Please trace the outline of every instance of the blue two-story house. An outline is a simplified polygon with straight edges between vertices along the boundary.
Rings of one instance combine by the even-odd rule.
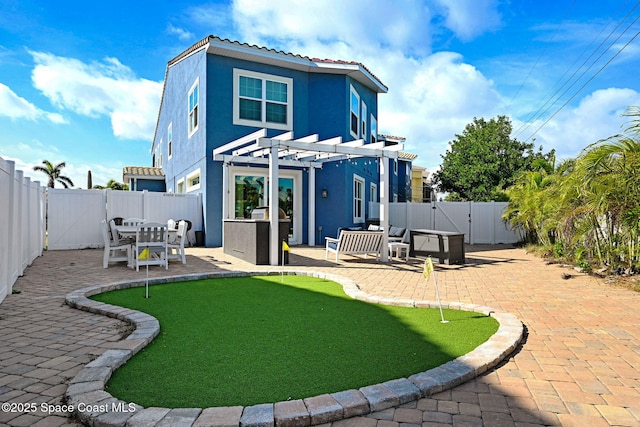
[[[212,152],[263,128],[267,138],[277,138],[285,134],[291,139],[335,141],[375,146],[392,146],[399,143],[397,138],[386,139],[378,134],[378,94],[386,93],[388,88],[361,63],[316,59],[208,36],[168,62],[162,98],[152,147],[153,165],[165,173],[166,191],[178,193],[201,192],[203,197],[206,246],[222,246],[223,219],[249,218],[254,208],[268,204],[268,164],[252,161],[260,154],[255,150],[230,150],[223,162]],[[322,244],[325,236],[335,236],[339,227],[364,225],[369,218],[369,202],[378,202],[380,193],[380,165],[377,158],[359,155],[339,155],[317,154],[323,165],[312,171],[303,163],[298,166],[284,162],[279,169],[278,196],[280,206],[291,219],[289,242],[293,244],[317,241]],[[394,158],[386,159],[390,178],[386,195],[390,201],[410,200],[411,161],[416,157],[404,152]],[[280,153],[283,159],[296,155],[302,157],[297,149]]]

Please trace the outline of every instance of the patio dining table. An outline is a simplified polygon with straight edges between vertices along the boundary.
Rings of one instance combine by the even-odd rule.
[[[126,225],[128,226],[122,225],[116,225],[115,228],[121,238],[130,238],[135,239],[137,231],[140,226]],[[170,241],[175,239],[177,235],[177,229],[168,229],[168,237]]]

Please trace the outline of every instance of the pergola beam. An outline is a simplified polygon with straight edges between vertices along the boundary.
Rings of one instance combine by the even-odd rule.
[[[224,145],[214,149],[213,152],[213,157],[217,154],[222,154],[226,152],[237,148],[259,139],[266,136],[266,130],[264,128]]]
[[[360,140],[337,144],[324,144],[322,141],[317,143],[307,143],[295,141],[277,141],[267,138],[259,138],[258,145],[265,148],[277,147],[279,150],[288,149],[307,151],[318,153],[333,153],[349,155],[356,155],[366,157],[386,157],[395,159],[398,157],[397,150],[378,149],[372,148],[362,144]]]

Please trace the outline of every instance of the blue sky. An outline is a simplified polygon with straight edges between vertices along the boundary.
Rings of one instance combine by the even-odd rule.
[[[559,158],[573,157],[589,144],[621,131],[628,120],[620,116],[629,105],[640,105],[640,36],[640,6],[636,1],[524,0],[347,0],[341,3],[320,0],[238,1],[229,2],[161,1],[113,1],[107,2],[0,0],[0,157],[12,160],[28,175],[45,182],[44,175],[30,170],[43,160],[67,162],[65,172],[79,188],[86,188],[87,171],[91,169],[94,184],[104,184],[111,178],[122,181],[122,167],[130,165],[151,166],[150,146],[156,121],[166,65],[170,59],[209,34],[308,56],[362,62],[390,88],[388,93],[379,96],[379,132],[407,138],[405,150],[419,155],[415,163],[436,171],[449,143],[476,117],[490,118],[505,114],[512,119],[515,138],[543,146],[545,151],[555,148]]]

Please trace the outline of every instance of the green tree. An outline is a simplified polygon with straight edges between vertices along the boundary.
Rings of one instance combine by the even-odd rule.
[[[540,151],[534,153],[532,144],[524,143],[510,137],[512,129],[511,121],[505,116],[499,116],[495,119],[489,120],[474,118],[473,122],[466,126],[463,133],[450,142],[450,149],[442,156],[443,162],[439,171],[435,173],[433,179],[441,192],[457,193],[461,200],[478,201],[500,200],[502,191],[514,183],[515,176],[522,170],[531,170],[536,160],[547,168],[553,168],[554,152],[544,154]]]
[[[54,166],[49,160],[45,160],[41,163],[45,166],[34,166],[33,169],[35,171],[39,171],[45,173],[48,177],[48,187],[54,188],[56,182],[60,182],[63,186],[65,188],[73,187],[74,185],[71,179],[67,177],[62,175],[62,169],[66,166],[66,162],[61,162]]]
[[[92,188],[97,189],[103,189],[122,190],[127,190],[129,189],[128,185],[118,182],[114,179],[110,179],[105,186],[103,186],[97,185]]]

